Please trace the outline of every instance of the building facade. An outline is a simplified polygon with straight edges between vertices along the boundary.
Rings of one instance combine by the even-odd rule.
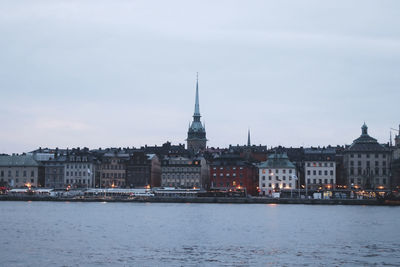
[[[197,152],[206,148],[207,139],[206,138],[206,131],[202,124],[200,119],[201,117],[200,113],[199,100],[198,80],[197,78],[196,87],[195,108],[194,110],[193,121],[189,127],[186,142],[187,140],[187,149],[194,152]]]
[[[368,128],[365,123],[361,128],[362,130],[361,136],[353,141],[352,145],[347,148],[344,152],[344,163],[347,179],[347,187],[350,188],[370,190],[387,189],[390,187],[390,169],[391,153],[390,149],[378,143],[376,139],[372,138],[368,133]]]
[[[52,158],[45,161],[43,163],[45,167],[45,187],[50,188],[54,188],[58,189],[65,188],[66,186],[65,175],[66,161],[66,157],[64,156],[58,156],[53,158]]]
[[[259,164],[259,185],[260,195],[268,196],[272,196],[273,192],[279,192],[283,189],[296,189],[297,187],[298,180],[297,178],[295,165],[290,161],[286,153],[276,153],[269,155],[268,160]]]
[[[44,186],[44,169],[40,163],[36,161],[32,155],[5,155],[0,157],[0,182],[4,185],[11,187],[35,187]]]
[[[138,187],[161,187],[161,163],[157,155],[153,154],[147,154],[144,152],[139,151],[132,153],[126,163],[126,173],[127,171],[126,180],[126,185],[131,188]]]
[[[212,160],[210,164],[210,177],[211,189],[228,190],[243,189],[249,194],[254,196],[258,193],[257,189],[258,183],[258,174],[257,167],[251,162],[243,158],[238,155],[232,154],[226,154],[218,157]]]
[[[101,156],[100,163],[98,169],[98,174],[100,178],[100,186],[104,188],[107,187],[120,187],[124,188],[126,185],[126,162],[129,158],[129,154],[125,153],[125,151],[118,151],[114,150],[114,151],[107,152]]]
[[[335,149],[331,148],[306,148],[304,152],[305,158],[305,181],[307,189],[336,189],[336,172]]]
[[[64,180],[65,186],[73,188],[85,188],[94,187],[96,168],[99,163],[96,157],[86,148],[82,149],[76,148],[78,149],[72,149],[71,152],[67,153],[66,159],[64,165],[65,165],[64,172]]]
[[[174,157],[166,157],[162,160],[161,173],[161,186],[166,187],[193,188],[207,188],[208,186],[209,169],[206,160],[202,157],[197,157],[191,158],[179,156]]]

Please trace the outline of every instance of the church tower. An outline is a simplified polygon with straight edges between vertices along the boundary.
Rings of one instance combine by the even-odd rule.
[[[200,114],[199,99],[198,79],[198,75],[197,74],[196,85],[195,106],[194,110],[193,121],[189,127],[188,132],[188,136],[186,140],[187,142],[187,146],[188,150],[191,150],[195,152],[199,152],[198,151],[206,148],[206,141],[207,143],[205,127],[204,128],[200,120],[201,116]]]

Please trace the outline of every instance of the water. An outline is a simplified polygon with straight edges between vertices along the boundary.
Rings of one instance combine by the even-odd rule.
[[[213,266],[264,266],[268,265],[291,266],[339,265],[343,266],[368,265],[400,265],[400,207],[347,206],[288,205],[204,204],[110,203],[13,202],[0,202],[0,265],[5,266]]]

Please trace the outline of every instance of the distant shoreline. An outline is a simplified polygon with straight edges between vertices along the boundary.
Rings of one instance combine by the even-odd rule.
[[[114,198],[110,197],[102,198],[61,198],[47,197],[25,196],[14,196],[4,195],[0,197],[0,201],[44,201],[67,202],[125,202],[123,203],[132,202],[167,203],[205,203],[228,204],[291,204],[314,205],[363,205],[386,206],[400,206],[400,201],[381,200],[373,199],[309,199],[287,198],[272,198],[246,197],[248,198],[240,197],[158,197],[136,198],[131,199],[123,198]]]

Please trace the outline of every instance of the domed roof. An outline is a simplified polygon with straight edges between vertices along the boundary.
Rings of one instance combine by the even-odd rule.
[[[387,149],[377,142],[377,139],[374,138],[368,135],[368,128],[364,121],[364,123],[362,127],[361,126],[362,132],[362,133],[360,137],[354,140],[351,146],[350,146],[348,150],[353,151],[384,151]]]

